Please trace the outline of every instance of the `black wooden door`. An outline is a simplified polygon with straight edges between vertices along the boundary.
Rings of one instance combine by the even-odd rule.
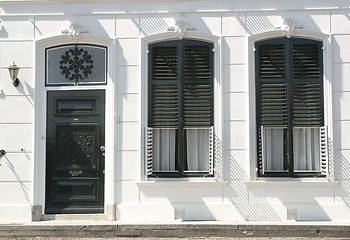
[[[104,171],[105,105],[105,94],[104,90],[85,90],[83,91],[48,91],[47,96],[47,124],[46,167],[46,196],[45,213],[102,213],[104,210]]]

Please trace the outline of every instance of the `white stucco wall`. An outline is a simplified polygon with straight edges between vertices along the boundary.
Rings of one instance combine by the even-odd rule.
[[[0,16],[2,27],[0,34],[0,149],[5,149],[7,153],[0,161],[0,221],[22,221],[31,219],[31,206],[38,205],[45,207],[45,96],[43,56],[39,56],[47,45],[75,42],[61,32],[72,24],[78,24],[88,30],[77,42],[91,43],[104,42],[109,48],[107,98],[109,102],[105,111],[109,113],[106,128],[108,144],[105,167],[110,167],[106,176],[106,205],[116,205],[116,219],[128,221],[155,221],[180,219],[199,220],[264,221],[287,221],[287,212],[297,210],[299,220],[328,220],[337,221],[349,219],[350,213],[350,116],[350,85],[347,77],[350,72],[350,1],[298,1],[288,2],[268,0],[230,1],[120,1],[78,2],[54,1],[0,1]],[[256,177],[254,91],[253,43],[255,39],[282,35],[280,28],[285,19],[293,19],[300,28],[295,31],[297,35],[318,38],[324,42],[326,121],[328,126],[330,162],[329,177],[325,179],[260,179]],[[143,166],[142,131],[146,117],[147,43],[177,37],[167,29],[180,19],[188,23],[195,30],[188,32],[188,36],[209,39],[215,43],[215,83],[216,177],[212,179],[145,179]],[[19,75],[21,83],[18,88],[12,87],[7,68],[14,60],[21,69]],[[67,90],[67,86],[58,89]]]

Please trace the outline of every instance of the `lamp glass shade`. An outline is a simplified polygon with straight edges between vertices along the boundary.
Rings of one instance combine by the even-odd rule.
[[[12,64],[9,68],[8,66],[10,76],[12,80],[16,80],[19,72],[19,68],[20,69],[14,62],[13,65]]]

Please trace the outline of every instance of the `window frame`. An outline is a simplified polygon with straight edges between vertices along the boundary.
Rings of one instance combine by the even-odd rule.
[[[254,93],[255,101],[254,113],[256,117],[255,127],[256,131],[256,147],[253,154],[257,157],[256,165],[257,164],[256,173],[257,171],[257,177],[290,177],[294,178],[307,177],[323,177],[327,176],[328,170],[328,151],[327,140],[328,140],[326,124],[326,110],[325,101],[326,97],[324,80],[325,72],[325,61],[323,51],[324,42],[322,40],[304,37],[299,37],[289,38],[281,36],[258,40],[254,42],[254,62],[255,66],[254,83],[255,86],[252,92]],[[263,168],[264,162],[263,157],[258,157],[265,149],[259,150],[262,146],[262,141],[263,141],[261,120],[259,103],[258,102],[260,94],[259,89],[259,83],[261,80],[259,75],[260,67],[258,63],[259,57],[258,47],[264,45],[273,45],[280,44],[286,46],[286,50],[283,62],[284,64],[286,75],[281,79],[286,83],[287,93],[286,101],[287,105],[287,130],[289,137],[287,144],[288,150],[288,155],[293,156],[293,131],[295,127],[292,122],[293,120],[293,115],[292,108],[294,83],[299,81],[294,79],[293,72],[289,68],[293,67],[293,46],[303,43],[313,43],[318,46],[318,54],[320,62],[320,75],[318,81],[321,87],[321,97],[320,97],[322,109],[322,122],[320,127],[319,125],[320,133],[320,160],[320,171],[306,171],[302,172],[294,170],[294,166],[293,164],[296,160],[293,158],[289,160],[289,165],[286,172],[282,171],[270,172],[265,172]]]
[[[184,76],[185,56],[184,52],[186,46],[209,46],[210,50],[210,71],[211,77],[210,81],[211,93],[211,122],[209,127],[195,127],[193,129],[208,128],[211,141],[215,138],[213,133],[215,117],[215,93],[214,89],[215,81],[214,83],[215,75],[215,66],[214,43],[210,41],[199,39],[186,38],[184,39],[171,39],[148,43],[148,62],[147,67],[148,71],[147,78],[147,92],[146,90],[147,106],[146,116],[147,121],[145,134],[146,136],[146,173],[149,177],[172,178],[199,177],[214,177],[214,148],[214,144],[209,144],[210,153],[208,161],[209,165],[211,164],[209,171],[188,171],[183,169],[186,163],[185,157],[181,157],[176,160],[176,164],[178,169],[174,172],[162,171],[153,172],[149,167],[152,163],[151,162],[149,151],[152,147],[149,142],[150,137],[152,133],[153,126],[149,126],[152,121],[152,70],[150,70],[152,62],[151,52],[153,47],[164,46],[176,46],[178,53],[178,57],[177,64],[181,63],[178,71],[176,72],[180,73],[178,77],[178,86],[180,102],[178,109],[180,113],[179,120],[177,125],[180,133],[178,133],[176,138],[182,138],[182,141],[178,141],[175,149],[179,148],[176,155],[181,151],[184,156],[187,154],[184,150],[186,147],[185,135],[180,132],[185,133],[184,120],[180,121],[183,116],[183,112],[184,96],[183,98],[184,87],[186,80]]]

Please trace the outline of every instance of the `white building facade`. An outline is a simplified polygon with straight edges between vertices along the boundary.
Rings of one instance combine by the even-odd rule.
[[[145,222],[183,220],[254,221],[283,221],[290,220],[345,221],[350,218],[350,113],[350,87],[347,77],[350,72],[350,1],[257,1],[176,1],[121,1],[117,0],[97,1],[6,0],[0,2],[0,128],[0,149],[4,150],[0,159],[0,221],[39,221],[50,215],[100,215],[102,219]],[[9,75],[9,65],[19,66],[18,87]]]

